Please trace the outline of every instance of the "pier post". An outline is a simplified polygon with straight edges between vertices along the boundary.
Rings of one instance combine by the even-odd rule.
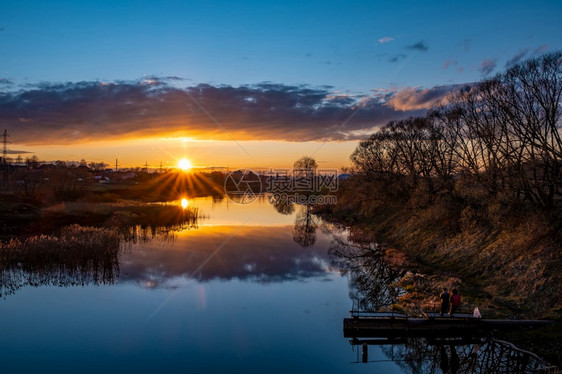
[[[362,361],[363,363],[367,363],[368,361],[368,345],[367,343],[363,343],[362,346]]]

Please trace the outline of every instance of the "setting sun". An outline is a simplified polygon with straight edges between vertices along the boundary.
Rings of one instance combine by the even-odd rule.
[[[192,164],[188,159],[185,158],[178,161],[178,167],[182,170],[186,171],[191,169],[193,165]]]
[[[188,207],[189,203],[187,199],[183,198],[180,203],[183,209],[186,209]]]

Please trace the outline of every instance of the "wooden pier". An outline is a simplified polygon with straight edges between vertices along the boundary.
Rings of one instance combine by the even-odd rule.
[[[373,313],[368,316],[354,316],[350,318],[345,318],[343,325],[345,338],[363,337],[374,337],[399,338],[436,336],[441,337],[461,337],[480,336],[484,333],[494,330],[511,330],[525,327],[527,328],[545,326],[556,322],[548,320],[524,320],[490,319],[475,318],[469,314],[458,314],[441,316],[437,313],[428,313],[422,318],[411,318],[400,314],[386,313]]]
[[[350,338],[350,345],[360,347],[361,360],[356,362],[369,363],[368,347],[372,345],[402,345],[406,348],[411,338],[420,339],[424,342],[424,349],[420,357],[431,356],[433,361],[438,362],[447,356],[447,351],[455,354],[457,359],[461,356],[463,360],[457,360],[457,364],[470,365],[471,372],[476,366],[484,372],[525,372],[541,370],[552,370],[547,372],[558,373],[557,368],[553,367],[532,352],[525,351],[509,343],[494,339],[491,332],[505,330],[511,331],[516,329],[548,326],[557,323],[551,320],[518,320],[474,318],[472,314],[456,313],[442,316],[438,313],[424,313],[423,317],[413,318],[397,313],[380,313],[351,311],[351,318],[344,318],[344,337]],[[416,345],[411,345],[408,349],[415,353]]]

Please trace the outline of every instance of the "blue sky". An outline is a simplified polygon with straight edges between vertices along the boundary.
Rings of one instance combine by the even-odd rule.
[[[0,95],[36,89],[38,84],[49,85],[66,82],[136,82],[171,75],[182,79],[166,83],[177,88],[192,87],[202,83],[216,87],[250,85],[268,82],[285,86],[303,86],[325,90],[327,94],[368,95],[375,90],[389,90],[406,94],[436,87],[475,82],[488,75],[503,71],[510,60],[517,61],[542,53],[562,48],[562,1],[439,2],[407,1],[380,2],[370,1],[247,1],[241,2],[221,1],[2,1],[0,7]],[[8,115],[0,124],[9,127],[13,119]],[[280,136],[272,140],[295,141],[289,137]],[[37,119],[24,117],[21,122],[29,124]],[[19,131],[17,127],[10,127],[11,133]]]
[[[481,78],[480,66],[483,60],[496,60],[498,72],[508,60],[525,48],[535,49],[545,45],[550,50],[562,47],[562,2],[552,1],[464,2],[462,6],[451,2],[414,2],[290,1],[276,2],[188,1],[184,2],[64,1],[4,1],[0,7],[0,45],[3,52],[0,58],[0,76],[21,83],[35,83],[40,81],[129,80],[148,75],[167,75],[158,62],[171,74],[202,83],[239,85],[268,81],[292,84],[330,85],[337,89],[363,92],[386,85],[431,87],[437,85],[475,81]],[[427,46],[427,51],[407,48],[421,41]],[[447,60],[457,61],[457,65],[442,69]],[[394,39],[383,44],[377,41],[385,37]],[[400,61],[410,58],[405,66],[400,69]],[[399,62],[389,62],[397,55]]]

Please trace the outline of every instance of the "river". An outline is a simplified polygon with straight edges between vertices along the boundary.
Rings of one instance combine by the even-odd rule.
[[[0,361],[3,373],[31,373],[44,372],[71,373],[123,372],[144,373],[228,372],[237,373],[364,373],[369,372],[394,373],[409,372],[418,366],[421,371],[448,372],[442,365],[444,350],[447,360],[455,348],[440,346],[419,356],[408,359],[406,346],[377,345],[369,348],[369,364],[360,364],[360,350],[343,337],[342,320],[348,316],[353,303],[350,296],[350,273],[340,268],[331,248],[346,237],[345,229],[327,224],[307,213],[303,206],[278,212],[264,197],[250,204],[240,205],[225,199],[217,200],[210,197],[188,200],[187,205],[198,208],[202,217],[196,225],[162,233],[154,232],[121,242],[116,261],[108,263],[110,275],[94,281],[86,279],[62,282],[58,273],[50,280],[42,276],[34,283],[29,281],[29,274],[14,272],[4,274],[4,279],[28,277],[21,287],[0,299]]]

